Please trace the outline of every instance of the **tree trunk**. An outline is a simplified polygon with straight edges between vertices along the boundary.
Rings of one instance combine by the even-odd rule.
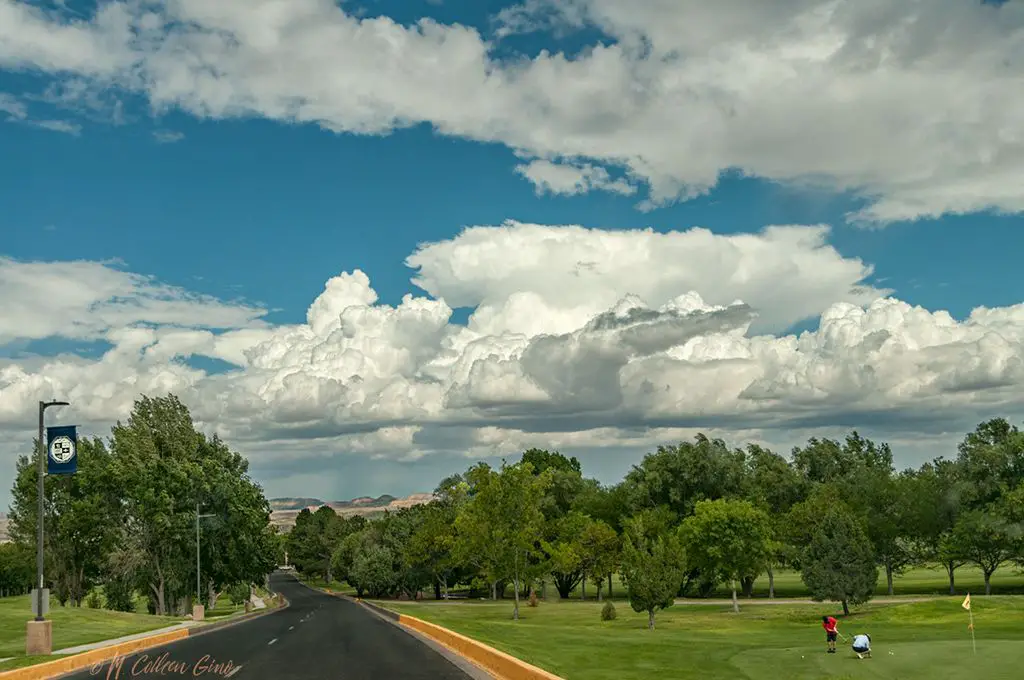
[[[151,583],[150,586],[154,594],[156,609],[156,615],[161,616],[165,615],[165,601],[164,582],[162,576],[159,576],[157,583]]]
[[[734,614],[739,612],[739,608],[737,596],[736,582],[734,578],[731,581],[732,598],[732,602]]]
[[[603,579],[595,579],[595,585],[597,589],[597,601],[602,602]]]
[[[545,580],[541,580],[541,590],[540,595],[541,599],[546,599],[546,578]]]
[[[612,587],[612,578],[613,574],[610,572],[608,575],[608,590],[609,598],[613,598]]]
[[[441,584],[439,579],[435,579],[434,586],[434,590],[435,600],[441,600]]]
[[[448,590],[447,575],[442,578],[442,586],[444,598],[447,600],[448,598]]]
[[[742,593],[745,598],[752,598],[755,579],[754,577],[743,577],[741,580]]]
[[[984,574],[985,592],[986,596],[991,594],[991,585],[990,580],[993,572],[986,570],[982,573]]]
[[[767,573],[769,581],[769,599],[774,599],[775,595],[774,588],[774,573],[773,569],[770,564],[767,568]]]
[[[513,613],[513,620],[519,620],[519,602],[520,598],[519,587],[519,582],[518,575],[516,575],[513,582],[515,594],[515,601]]]
[[[955,569],[954,562],[950,561],[945,564],[949,579],[949,591],[950,595],[955,595],[955,579],[954,581]]]
[[[649,630],[653,630],[655,627],[655,616],[654,609],[648,609],[648,626]]]
[[[329,560],[328,565],[326,571],[326,577],[327,585],[330,586],[333,582],[333,572],[332,567]]]
[[[842,600],[842,604],[844,613],[844,616],[849,616],[849,612],[848,603],[846,599]]]
[[[581,579],[581,600],[586,600],[586,577],[585,573]]]
[[[491,590],[492,600],[496,601],[498,599],[497,596],[497,581],[493,581],[491,586]]]
[[[887,586],[887,590],[888,596],[892,597],[894,593],[893,576],[893,571],[891,563],[886,563],[885,568],[886,568]]]
[[[207,605],[211,611],[212,610],[215,609],[217,600],[219,595],[211,578],[208,582]]]

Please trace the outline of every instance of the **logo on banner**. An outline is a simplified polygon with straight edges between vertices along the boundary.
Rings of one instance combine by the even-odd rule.
[[[64,464],[70,461],[76,455],[76,443],[66,436],[59,436],[50,443],[50,455],[53,460],[60,464]]]

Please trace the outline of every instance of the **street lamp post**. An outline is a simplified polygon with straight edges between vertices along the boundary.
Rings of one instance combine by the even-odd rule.
[[[26,638],[27,654],[50,654],[52,650],[52,629],[44,617],[44,538],[45,488],[44,481],[46,473],[46,445],[44,441],[44,414],[46,409],[53,406],[66,406],[70,403],[63,401],[54,401],[46,402],[40,401],[38,414],[38,487],[37,546],[37,576],[36,609],[34,621],[29,622]]]
[[[198,502],[196,504],[196,554],[197,572],[196,576],[197,582],[197,598],[196,603],[193,608],[193,620],[201,620],[204,618],[205,610],[201,602],[200,556],[200,525],[199,520],[202,518],[214,517],[214,514],[200,514],[200,506]]]

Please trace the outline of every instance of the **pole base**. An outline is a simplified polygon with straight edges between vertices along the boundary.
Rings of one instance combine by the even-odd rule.
[[[204,620],[205,616],[205,610],[204,605],[198,604],[193,606],[192,617],[193,621],[200,621]]]
[[[26,655],[33,656],[52,654],[52,620],[45,620],[41,621],[31,620],[27,622],[26,631]]]

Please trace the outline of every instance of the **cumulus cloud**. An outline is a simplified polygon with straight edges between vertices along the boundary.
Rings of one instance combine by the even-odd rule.
[[[357,18],[331,0],[219,0],[101,2],[94,14],[81,18],[46,12],[22,0],[0,0],[0,67],[38,69],[54,76],[144,94],[157,112],[174,107],[200,117],[262,116],[268,119],[315,124],[332,131],[377,134],[426,122],[445,135],[505,144],[530,162],[518,171],[545,191],[625,190],[626,184],[605,179],[608,168],[623,170],[632,184],[645,183],[648,195],[637,204],[645,209],[696,196],[714,187],[723,171],[738,169],[751,176],[857,193],[868,203],[850,219],[867,224],[983,210],[1023,211],[1021,155],[1024,150],[1024,89],[1024,4],[953,0],[894,3],[887,0],[727,0],[711,3],[700,0],[531,0],[499,16],[493,37],[468,27],[424,20],[408,27],[385,17]],[[496,57],[504,34],[542,29],[568,32],[594,27],[609,37],[572,56],[548,51],[507,60]],[[552,158],[574,159],[569,166],[553,165]]]
[[[61,415],[101,433],[129,411],[138,394],[179,393],[204,428],[217,432],[242,449],[258,452],[262,467],[337,454],[411,461],[433,456],[511,454],[524,443],[621,451],[703,431],[778,444],[801,432],[831,432],[876,426],[902,441],[971,427],[979,417],[1020,412],[1024,388],[1024,306],[976,309],[966,320],[907,304],[865,284],[871,268],[828,247],[825,226],[775,226],[753,235],[719,236],[700,229],[660,234],[647,230],[613,232],[510,222],[496,227],[473,227],[446,241],[424,244],[407,259],[425,296],[406,295],[397,305],[381,304],[367,276],[358,270],[333,277],[310,305],[304,323],[274,326],[259,323],[262,309],[201,297],[98,262],[28,263],[0,260],[0,300],[12,313],[2,331],[6,339],[101,338],[111,346],[98,360],[69,355],[0,359],[0,432],[25,427],[37,399],[61,397],[74,404]],[[213,374],[182,361],[191,356],[215,357],[233,364],[233,369]],[[785,329],[808,316],[819,318],[818,329],[793,335]],[[474,308],[466,325],[451,322],[453,307]],[[90,285],[67,286],[68,277]],[[28,313],[44,304],[47,314]]]

